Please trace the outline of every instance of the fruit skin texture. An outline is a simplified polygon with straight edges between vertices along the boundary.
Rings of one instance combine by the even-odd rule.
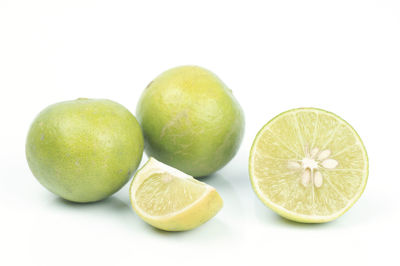
[[[203,68],[196,66],[182,66],[165,71],[150,83],[142,94],[137,107],[137,117],[142,127],[145,140],[145,151],[149,157],[153,157],[162,162],[178,169],[194,177],[206,176],[218,170],[228,163],[236,153],[241,143],[244,132],[244,114],[239,104],[228,87],[213,73]]]
[[[58,103],[50,106],[43,110],[35,119],[30,128],[26,143],[26,155],[29,166],[33,174],[42,185],[52,192],[67,200],[77,202],[94,202],[105,198],[113,194],[126,184],[137,168],[142,158],[144,142],[140,126],[134,116],[123,106],[113,101],[102,99],[79,99]]]
[[[253,142],[251,149],[248,163],[249,167],[249,174],[252,187],[258,198],[268,207],[276,213],[281,216],[289,220],[294,221],[300,223],[323,223],[330,222],[338,218],[348,211],[357,201],[363,193],[366,187],[368,179],[369,173],[369,161],[365,146],[356,130],[346,121],[344,119],[333,113],[320,108],[308,107],[302,107],[288,110],[277,115],[272,119],[265,124],[258,132]],[[351,203],[341,212],[329,217],[316,217],[316,218],[299,214],[294,214],[264,198],[257,188],[253,179],[255,175],[253,169],[253,163],[252,158],[254,155],[256,147],[257,139],[261,137],[263,131],[276,119],[283,115],[298,110],[308,110],[312,111],[314,110],[329,114],[335,117],[343,122],[352,129],[355,134],[360,142],[363,148],[364,156],[365,154],[367,168],[366,169],[366,177],[359,192],[357,196],[353,198]]]

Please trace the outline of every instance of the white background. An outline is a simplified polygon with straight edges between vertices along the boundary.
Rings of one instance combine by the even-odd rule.
[[[0,220],[0,265],[246,265],[400,265],[399,252],[400,222],[399,193],[400,185],[399,162],[400,16],[399,0],[360,0],[198,1],[104,1],[98,0],[38,1],[0,0]],[[226,167],[204,180],[218,189],[226,205],[215,218],[193,231],[177,233],[162,232],[147,225],[131,210],[127,185],[108,200],[93,204],[72,204],[64,201],[45,190],[32,175],[25,160],[24,147],[28,128],[37,113],[50,104],[79,97],[108,98],[121,103],[134,113],[140,93],[151,80],[166,69],[183,64],[196,64],[212,70],[231,88],[246,113],[246,133],[239,153]],[[336,113],[353,125],[364,141],[370,158],[370,173],[368,185],[363,195],[350,211],[334,222],[318,225],[299,224],[280,218],[260,202],[251,189],[247,168],[249,149],[255,134],[270,118],[287,109],[306,106],[319,107]]]

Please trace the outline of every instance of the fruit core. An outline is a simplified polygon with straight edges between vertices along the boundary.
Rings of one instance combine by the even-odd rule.
[[[288,169],[297,169],[302,171],[300,178],[301,184],[306,187],[311,185],[317,188],[321,187],[323,185],[324,179],[322,174],[319,168],[329,169],[333,169],[337,167],[339,163],[334,159],[330,158],[331,152],[329,149],[321,150],[317,147],[310,149],[306,147],[305,150],[305,157],[301,160],[290,160],[288,163]]]

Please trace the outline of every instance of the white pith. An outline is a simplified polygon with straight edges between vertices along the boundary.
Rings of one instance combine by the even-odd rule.
[[[259,138],[265,131],[269,130],[269,125],[277,118],[285,114],[278,115],[263,127],[258,133],[251,150],[250,157],[250,166],[249,170],[253,188],[258,196],[265,204],[278,213],[288,218],[291,217],[296,221],[309,222],[315,222],[317,223],[330,221],[340,216],[350,208],[358,199],[361,195],[365,187],[368,176],[368,158],[363,144],[360,138],[353,128],[345,121],[333,114],[323,110],[311,108],[298,108],[300,109],[284,112],[287,113],[294,111],[293,114],[307,110],[311,110],[316,113],[322,113],[336,118],[340,124],[344,125],[354,132],[356,139],[356,143],[352,145],[361,146],[363,161],[366,161],[365,168],[357,170],[363,173],[361,184],[358,194],[352,198],[348,199],[347,203],[343,208],[339,209],[335,212],[328,215],[306,214],[299,213],[288,209],[274,202],[266,196],[260,188],[259,181],[256,176],[254,167],[255,165],[254,160],[256,156],[257,152],[256,148],[261,138]],[[308,156],[304,156],[304,158],[300,160],[289,160],[287,163],[287,168],[292,171],[296,169],[304,171],[314,169],[322,169],[320,168],[343,170],[335,168],[340,164],[335,160],[329,158],[330,154],[330,150],[324,147],[323,152],[316,148],[310,149]],[[313,179],[323,179],[322,175],[319,171],[315,171]],[[301,176],[298,181],[301,183],[303,178]],[[322,186],[322,183],[312,187]],[[309,180],[312,180],[310,172]],[[348,149],[346,147],[343,151]]]
[[[172,181],[172,178],[189,179],[194,179],[193,177],[175,168],[169,166],[151,157],[147,163],[138,172],[134,178],[131,187],[130,192],[130,196],[132,204],[140,215],[152,219],[164,219],[175,216],[186,211],[196,205],[208,196],[215,188],[201,182],[204,186],[204,193],[200,197],[190,204],[184,208],[178,211],[169,213],[170,214],[160,216],[156,216],[148,214],[147,212],[143,210],[136,204],[135,197],[137,190],[144,181],[151,176],[158,173],[161,174],[167,173],[167,174],[171,175],[162,180],[166,183]]]

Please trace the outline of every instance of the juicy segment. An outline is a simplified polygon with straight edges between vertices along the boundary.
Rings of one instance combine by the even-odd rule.
[[[176,169],[162,163],[151,157],[148,162],[137,172],[131,184],[130,191],[130,195],[132,206],[136,213],[146,222],[157,228],[168,231],[182,231],[192,229],[204,223],[216,215],[223,205],[222,199],[214,188]]]
[[[157,173],[152,175],[143,182],[136,192],[136,199],[138,207],[150,215],[155,216],[161,216],[181,211],[186,207],[192,204],[207,192],[207,187],[202,184],[198,181],[193,179],[183,179],[177,178],[168,173]]]
[[[303,108],[288,111],[271,120],[259,133],[254,141],[250,157],[250,174],[254,189],[264,203],[283,216],[290,219],[302,222],[323,222],[333,220],[345,212],[359,198],[366,184],[368,173],[368,162],[365,149],[359,137],[352,127],[340,118],[333,114],[322,110],[311,108]]]

